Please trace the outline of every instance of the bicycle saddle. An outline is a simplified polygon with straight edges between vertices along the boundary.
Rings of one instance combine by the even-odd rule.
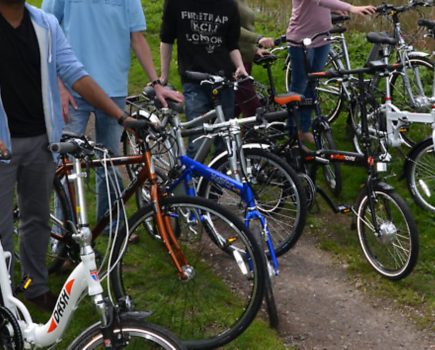
[[[282,106],[285,105],[293,103],[298,103],[302,101],[303,97],[304,96],[295,92],[287,92],[289,93],[281,94],[280,94],[274,97],[274,102]]]
[[[260,65],[262,64],[266,64],[274,62],[277,58],[278,57],[272,54],[267,54],[269,55],[260,56],[256,56],[254,59],[254,63]]]
[[[383,32],[371,32],[367,34],[367,41],[371,43],[394,45],[398,43],[398,39],[395,38],[388,35],[387,33]]]
[[[329,31],[331,35],[332,34],[339,34],[343,33],[347,31],[347,28],[341,27],[334,27]]]
[[[435,29],[435,22],[434,20],[420,19],[419,18],[418,22],[417,22],[419,26],[422,26],[427,28],[433,30]]]
[[[340,15],[332,14],[331,18],[332,22],[332,24],[335,24],[342,23],[349,20],[351,18],[348,16],[344,16]]]

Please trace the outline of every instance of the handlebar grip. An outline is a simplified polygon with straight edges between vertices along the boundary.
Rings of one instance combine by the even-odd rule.
[[[270,122],[273,121],[283,120],[287,118],[288,116],[288,111],[284,109],[280,111],[269,112],[262,114],[257,115],[257,121],[260,122],[263,120],[266,120]]]
[[[183,137],[190,136],[195,136],[204,134],[204,128],[202,127],[195,127],[197,128],[186,129],[182,130],[181,133]]]
[[[76,143],[70,142],[58,142],[60,143],[55,143],[49,144],[48,149],[52,152],[64,154],[69,153],[73,153],[77,151],[80,147]]]
[[[11,153],[10,151],[6,149],[5,155],[4,153],[3,155],[0,151],[0,160],[10,160],[11,158]]]

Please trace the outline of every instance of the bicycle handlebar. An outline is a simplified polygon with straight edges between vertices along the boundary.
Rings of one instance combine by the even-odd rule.
[[[369,73],[373,73],[384,70],[389,71],[393,71],[402,67],[402,64],[397,64],[387,65],[382,63],[380,64],[373,64],[374,62],[370,62],[373,63],[369,67],[347,70],[331,71],[326,71],[309,73],[308,76],[310,79],[327,78],[337,78],[345,76],[353,75],[357,75]],[[377,63],[381,61],[376,61]]]
[[[11,153],[10,151],[6,149],[6,153],[4,154],[3,155],[0,151],[0,160],[10,160],[11,158]]]
[[[238,119],[234,119],[227,121],[214,124],[205,124],[199,127],[183,130],[181,132],[183,137],[188,136],[195,136],[215,133],[227,129],[235,124],[240,125],[256,123],[261,123],[265,121],[271,122],[274,121],[286,119],[288,116],[288,110],[282,110],[278,111],[269,112],[259,111],[256,116]]]
[[[81,148],[78,144],[73,141],[67,141],[65,142],[53,143],[48,146],[49,151],[56,153],[64,154],[71,153],[71,154],[76,152]]]
[[[435,22],[434,20],[420,19],[419,18],[418,22],[417,22],[419,26],[425,27],[430,30],[434,30],[435,28]]]
[[[384,3],[376,7],[376,13],[386,16],[393,14],[402,13],[417,7],[422,6],[431,6],[433,5],[433,1],[413,1],[406,5],[397,6],[392,4],[390,4]]]

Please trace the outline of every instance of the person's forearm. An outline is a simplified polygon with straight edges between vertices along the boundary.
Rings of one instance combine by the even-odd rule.
[[[172,44],[165,43],[161,42],[160,44],[160,48],[161,68],[161,77],[164,81],[165,83],[168,81],[169,77],[169,69],[171,60],[172,52]]]
[[[325,7],[332,10],[347,11],[349,11],[352,5],[348,3],[338,0],[320,0],[319,3],[320,6]]]
[[[236,49],[231,51],[230,52],[230,56],[231,60],[237,69],[239,67],[244,67],[244,66],[240,52],[238,49]]]
[[[150,80],[151,81],[158,79],[158,76],[155,69],[154,63],[153,63],[151,50],[146,40],[141,32],[132,32],[131,35],[131,46],[136,56],[144,71]]]
[[[89,103],[96,108],[101,110],[113,118],[118,119],[123,115],[123,111],[111,100],[97,83],[89,76],[86,76],[73,83],[72,88]]]

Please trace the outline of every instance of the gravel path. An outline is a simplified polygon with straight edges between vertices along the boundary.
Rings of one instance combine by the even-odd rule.
[[[413,323],[402,314],[394,309],[394,301],[387,302],[368,297],[357,288],[363,287],[361,282],[350,282],[346,275],[346,267],[332,262],[329,253],[316,248],[313,237],[308,234],[304,234],[296,247],[280,260],[280,275],[275,281],[275,293],[280,312],[280,334],[288,345],[295,346],[299,349],[362,349],[366,350],[405,349],[421,350],[426,349],[435,350],[435,334],[425,331],[418,331]]]

